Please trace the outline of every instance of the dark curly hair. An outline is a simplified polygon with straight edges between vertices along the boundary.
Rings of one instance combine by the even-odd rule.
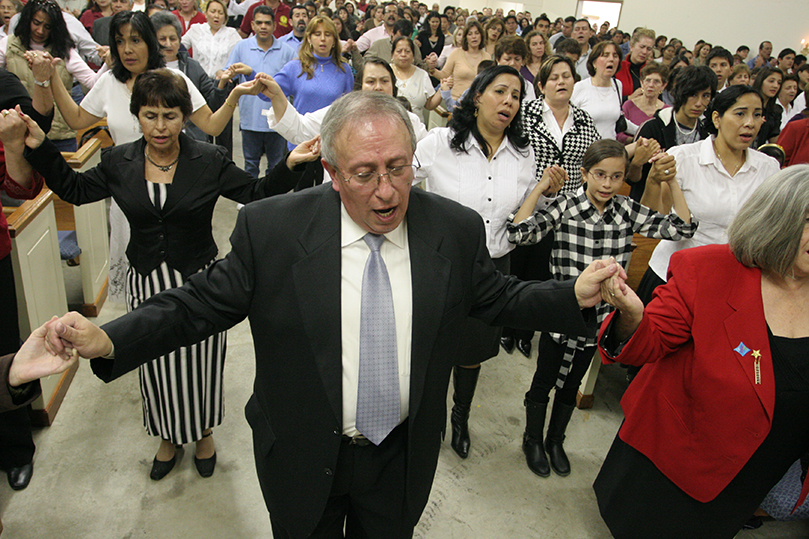
[[[14,34],[27,50],[31,50],[31,24],[36,13],[42,12],[50,18],[50,34],[44,45],[49,48],[52,56],[67,60],[70,50],[76,45],[69,33],[59,5],[53,0],[30,0],[23,8],[17,25]]]
[[[116,41],[121,34],[121,28],[130,23],[132,31],[136,32],[147,46],[148,50],[148,56],[146,70],[165,67],[164,61],[153,24],[149,18],[144,12],[134,11],[122,11],[112,16],[110,23],[110,33],[109,37],[110,51],[114,62],[111,70],[115,78],[121,82],[127,82],[133,75],[123,64],[120,57]]]
[[[504,65],[496,65],[484,70],[476,76],[466,94],[453,111],[453,115],[448,125],[454,133],[449,146],[456,152],[469,153],[466,144],[468,138],[471,133],[487,157],[497,148],[491,148],[478,129],[475,116],[476,108],[475,101],[494,81],[500,75],[506,74],[516,76],[520,82],[520,105],[515,116],[505,130],[505,135],[511,144],[519,150],[527,148],[529,144],[529,139],[522,129],[521,122],[521,106],[525,91],[525,82],[514,68]]]

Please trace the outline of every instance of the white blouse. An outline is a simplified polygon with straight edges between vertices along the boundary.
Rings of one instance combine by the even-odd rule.
[[[536,185],[535,158],[530,146],[520,150],[513,147],[506,137],[489,162],[472,134],[467,141],[468,154],[450,149],[450,141],[454,133],[450,128],[433,128],[418,144],[416,154],[421,167],[416,173],[414,183],[423,182],[425,190],[449,198],[478,212],[483,219],[486,232],[487,247],[492,258],[499,258],[509,253],[516,246],[508,241],[506,226],[508,216],[519,208],[527,196]]]
[[[181,44],[193,49],[193,58],[198,61],[205,71],[211,77],[215,77],[217,71],[222,69],[227,65],[227,61],[232,50],[242,39],[235,28],[223,26],[215,34],[211,34],[211,29],[208,23],[198,23],[191,25],[181,39]]]
[[[622,82],[617,80],[617,90],[614,82],[608,87],[597,87],[592,85],[592,78],[588,78],[576,83],[571,97],[570,102],[589,113],[601,138],[616,139],[615,125],[622,112],[622,100],[620,92],[622,92]]]
[[[428,99],[435,94],[435,90],[432,86],[428,73],[420,68],[416,67],[414,73],[407,79],[401,79],[397,77],[396,84],[398,91],[398,95],[407,98],[411,105],[412,112],[420,118],[423,118],[424,107]]]
[[[674,252],[687,248],[712,244],[728,244],[727,229],[741,207],[761,184],[780,169],[778,162],[773,158],[753,149],[748,149],[745,162],[735,176],[731,177],[717,157],[713,149],[713,136],[699,142],[677,146],[667,150],[676,160],[676,179],[680,185],[691,213],[699,222],[699,226],[693,238],[676,241],[661,241],[655,249],[648,265],[665,282],[670,257]]]

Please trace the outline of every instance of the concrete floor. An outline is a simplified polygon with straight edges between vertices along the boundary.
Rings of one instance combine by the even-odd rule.
[[[107,386],[93,376],[88,364],[83,361],[52,427],[36,430],[35,474],[28,489],[14,493],[3,480],[0,484],[0,511],[5,529],[4,539],[217,538],[271,538],[268,518],[255,474],[250,430],[242,411],[251,391],[254,355],[246,321],[229,331],[225,381],[226,420],[214,432],[219,458],[214,476],[203,480],[193,467],[193,445],[188,446],[180,465],[159,483],[147,477],[158,442],[144,433],[137,375],[133,372]],[[470,422],[472,450],[467,460],[458,459],[445,440],[431,497],[414,535],[418,539],[465,539],[473,537],[492,537],[562,539],[598,539],[612,537],[599,516],[591,485],[622,420],[619,399],[626,387],[625,371],[617,366],[602,367],[593,409],[575,412],[568,431],[566,446],[574,472],[568,477],[538,478],[527,470],[520,447],[524,425],[523,394],[533,374],[535,360],[504,353],[484,364]],[[809,537],[809,523],[767,523],[761,529],[738,534],[740,539]],[[228,238],[236,217],[235,203],[220,199],[214,218],[214,233],[222,256],[229,250]],[[108,302],[96,322],[103,323],[122,315],[124,308]],[[242,163],[239,138],[236,133],[237,163]]]

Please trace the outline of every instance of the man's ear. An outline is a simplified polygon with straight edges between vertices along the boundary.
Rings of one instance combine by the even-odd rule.
[[[338,178],[337,169],[328,163],[325,159],[321,159],[321,163],[324,168],[328,173],[331,178],[332,182],[332,187],[335,191],[340,192],[341,180]]]

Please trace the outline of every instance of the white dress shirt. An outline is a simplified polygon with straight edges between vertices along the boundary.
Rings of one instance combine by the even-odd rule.
[[[371,250],[363,239],[367,232],[354,222],[341,203],[341,300],[343,435],[357,436],[356,422],[359,364],[361,299],[363,274]],[[406,221],[403,221],[397,228],[385,235],[386,239],[382,244],[380,252],[386,266],[391,284],[396,328],[396,340],[398,360],[400,405],[400,422],[407,418],[409,413],[412,322],[412,292],[411,269]]]
[[[457,152],[450,148],[450,140],[454,133],[451,128],[435,128],[418,144],[416,155],[421,166],[415,175],[415,183],[423,182],[426,190],[458,202],[478,212],[483,219],[486,232],[487,247],[492,258],[499,258],[510,252],[516,246],[508,242],[506,223],[509,215],[519,208],[536,183],[535,158],[530,146],[521,150],[515,149],[505,137],[489,162],[474,137],[470,135],[466,144],[469,153]]]
[[[728,244],[727,229],[741,207],[761,184],[780,169],[778,162],[773,158],[753,149],[748,149],[745,162],[735,176],[730,177],[713,150],[713,136],[702,141],[670,148],[667,152],[675,158],[677,171],[676,176],[693,217],[699,221],[699,226],[693,238],[676,241],[664,241],[659,243],[652,255],[648,266],[665,282],[670,257],[674,252],[687,248],[712,244]]]

